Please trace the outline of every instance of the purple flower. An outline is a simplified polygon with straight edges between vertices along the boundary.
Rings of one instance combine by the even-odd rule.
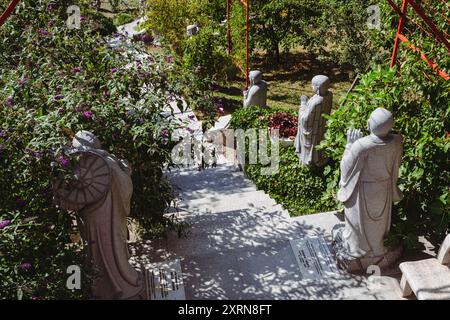
[[[187,117],[191,120],[194,120],[195,119],[195,115],[192,114]]]
[[[69,160],[62,155],[58,158],[58,161],[63,168],[65,169],[67,168],[69,164]]]
[[[14,103],[14,100],[12,96],[9,96],[6,101],[6,105],[10,107],[12,107]]]
[[[19,197],[19,198],[16,199],[17,205],[17,206],[21,208],[22,207],[23,207],[27,205],[27,201]]]
[[[172,94],[169,94],[168,98],[167,96],[167,99],[169,103],[175,101],[175,99],[173,95]]]
[[[36,158],[38,158],[38,159],[42,157],[42,154],[39,152],[33,152],[33,156]]]
[[[150,43],[151,41],[152,43],[152,38],[147,34],[143,34],[141,37],[141,41],[145,43],[146,44]]]
[[[93,113],[90,111],[87,111],[83,112],[83,117],[87,119],[91,119],[93,117]]]
[[[42,29],[39,29],[37,30],[38,34],[39,34],[43,36],[47,36],[51,34],[46,30],[41,28]]]
[[[169,131],[168,129],[164,129],[160,131],[162,132],[160,133],[162,137],[167,138],[169,135]]]
[[[166,62],[170,64],[171,63],[173,62],[173,57],[171,56],[166,56]]]
[[[24,262],[20,264],[19,267],[23,270],[27,270],[31,268],[31,264],[26,262]]]
[[[54,101],[58,101],[62,99],[64,97],[61,95],[57,95],[53,97]]]
[[[64,113],[64,109],[63,108],[59,108],[58,110],[58,114],[63,114]]]
[[[7,134],[6,131],[2,130],[0,132],[0,137],[3,137],[1,138],[6,137]]]
[[[54,5],[55,4],[51,3],[47,5],[47,9],[48,11],[52,11],[54,9]]]
[[[219,107],[218,110],[221,115],[222,115],[226,112],[224,112],[224,108],[223,107]]]
[[[82,108],[78,106],[75,108],[75,110],[77,113],[81,113],[82,112]]]
[[[102,94],[105,99],[107,99],[111,96],[110,95],[109,91],[103,91],[103,93]]]
[[[22,79],[18,81],[19,86],[23,86],[26,82],[26,81],[29,79],[25,77],[23,78]]]
[[[193,135],[194,131],[193,129],[188,127],[187,130],[191,135],[192,133]]]
[[[81,67],[74,67],[72,70],[73,73],[77,73],[81,72],[82,68],[81,70]]]
[[[6,227],[12,223],[11,220],[3,220],[1,221],[0,222],[0,230],[4,229]]]
[[[84,16],[80,16],[80,21],[83,22],[87,20],[88,19]]]
[[[111,73],[115,73],[119,70],[116,68],[112,68],[111,71]]]

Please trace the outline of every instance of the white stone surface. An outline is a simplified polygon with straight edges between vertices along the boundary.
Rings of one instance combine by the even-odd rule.
[[[387,277],[379,278],[374,282],[366,276],[357,276],[337,273],[326,278],[302,279],[297,261],[291,246],[291,240],[320,237],[331,243],[331,229],[338,223],[342,223],[340,215],[334,212],[290,218],[288,213],[263,191],[243,191],[251,184],[241,172],[237,171],[231,166],[220,165],[215,169],[210,169],[200,172],[185,167],[166,174],[180,189],[180,211],[177,215],[179,220],[190,224],[189,234],[183,238],[169,237],[162,249],[167,252],[166,256],[181,258],[187,299],[373,299],[401,299],[400,287],[397,279]],[[204,197],[190,197],[193,193],[207,195]],[[224,193],[218,192],[222,182]]]
[[[418,300],[450,300],[450,263],[449,259],[450,249],[450,234],[448,234],[441,247],[437,258],[433,258],[410,262],[404,262],[399,265],[402,272],[402,276],[401,285],[403,293],[403,296],[408,296],[414,293]]]
[[[210,129],[210,131],[214,131],[226,129],[228,128],[232,117],[232,115],[228,115],[220,117],[219,117],[217,121],[215,121],[214,127]]]
[[[139,18],[127,24],[119,26],[117,28],[118,33],[122,34],[130,38],[131,38],[136,35],[140,35],[146,32],[145,30],[139,30],[139,28],[140,24],[144,22],[146,20],[143,18]]]
[[[403,274],[403,278],[402,282],[404,289],[407,284],[415,294],[418,300],[450,300],[450,266],[446,265],[440,264],[437,259],[432,258],[413,262],[406,262],[399,264]]]

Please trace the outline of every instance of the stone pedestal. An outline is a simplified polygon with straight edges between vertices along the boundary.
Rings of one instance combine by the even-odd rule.
[[[376,266],[383,270],[390,268],[399,260],[402,254],[403,250],[402,246],[388,248],[388,251],[384,255],[369,257],[360,257],[358,258],[348,255],[343,245],[342,233],[344,229],[344,225],[339,225],[334,228],[332,232],[333,242],[332,240],[332,245],[336,261],[339,268],[348,272],[356,274],[367,273],[370,266]]]

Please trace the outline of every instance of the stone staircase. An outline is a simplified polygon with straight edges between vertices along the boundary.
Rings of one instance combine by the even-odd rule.
[[[169,235],[166,239],[154,240],[141,243],[145,248],[144,255],[151,263],[179,259],[181,263],[187,299],[245,299],[249,300],[262,299],[398,299],[400,295],[399,287],[396,279],[386,277],[376,290],[371,289],[367,277],[339,274],[331,278],[314,280],[300,279],[298,265],[290,244],[290,240],[313,236],[320,236],[329,240],[331,228],[340,221],[337,215],[330,213],[324,213],[294,218],[263,191],[258,191],[254,184],[232,165],[221,164],[216,168],[211,168],[201,171],[196,168],[179,168],[166,173],[167,177],[178,190],[178,209],[167,214],[176,216],[179,221],[189,223],[188,234],[180,238],[174,234]]]

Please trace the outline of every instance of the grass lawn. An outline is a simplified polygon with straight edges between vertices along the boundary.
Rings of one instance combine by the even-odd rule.
[[[343,68],[330,61],[319,61],[312,56],[305,52],[300,50],[292,50],[292,52],[282,58],[278,65],[268,62],[264,55],[259,55],[254,58],[254,62],[250,69],[260,69],[264,74],[264,79],[268,84],[268,106],[289,109],[298,110],[299,103],[301,95],[313,96],[311,81],[315,75],[322,74],[329,76],[332,83],[332,90],[334,94],[334,107],[336,108],[341,97],[345,95],[351,86],[353,74],[352,70]],[[242,92],[245,85],[245,79],[241,78],[229,82],[218,88],[215,96],[221,98],[224,105],[225,113],[229,114],[243,105],[243,96]]]

